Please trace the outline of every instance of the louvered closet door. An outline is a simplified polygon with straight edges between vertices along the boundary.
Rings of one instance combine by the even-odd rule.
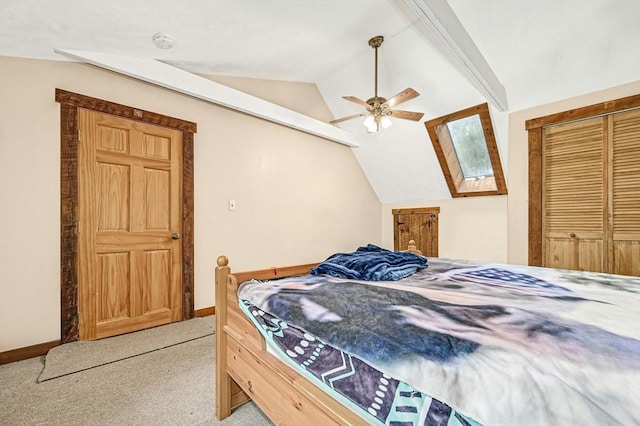
[[[556,268],[597,271],[604,272],[605,230],[605,207],[604,155],[603,134],[605,118],[601,117],[544,129],[543,138],[543,227],[544,231],[543,250],[544,266]]]
[[[612,115],[609,129],[613,142],[611,150],[612,165],[610,218],[612,218],[612,256],[611,273],[640,276],[640,109]]]

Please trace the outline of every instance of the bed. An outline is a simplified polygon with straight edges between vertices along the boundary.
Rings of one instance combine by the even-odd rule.
[[[216,414],[222,421],[237,406],[252,399],[276,425],[374,424],[407,425],[596,424],[640,424],[640,278],[614,275],[426,257],[404,252],[426,263],[410,273],[378,274],[380,262],[374,264],[375,273],[350,277],[352,255],[361,250],[389,252],[369,244],[351,253],[340,253],[318,263],[232,274],[227,257],[219,256],[216,271]],[[332,262],[333,257],[345,254],[346,263]]]

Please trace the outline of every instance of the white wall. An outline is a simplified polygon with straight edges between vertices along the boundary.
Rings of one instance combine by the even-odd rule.
[[[60,108],[54,99],[55,87],[195,122],[199,125],[194,144],[195,206],[195,309],[214,305],[213,269],[218,254],[228,255],[233,269],[242,270],[322,260],[332,252],[350,250],[366,242],[381,244],[380,205],[350,148],[87,65],[67,62],[45,61],[0,57],[0,222],[3,226],[0,250],[0,352],[60,339],[60,171]],[[332,118],[315,85],[238,79],[235,86],[326,122]],[[237,211],[229,212],[226,205],[229,199],[237,200]]]
[[[417,202],[409,204],[385,204],[381,205],[382,221],[382,241],[385,248],[393,249],[394,242],[392,209],[400,208],[433,207],[440,207],[438,235],[439,243],[439,257],[466,259],[506,263],[507,259],[507,230],[506,226],[507,216],[507,196],[492,196],[488,197],[472,197],[433,201]]]
[[[621,98],[633,95],[640,94],[640,80],[632,83],[556,102],[512,113],[509,117],[509,168],[508,181],[509,185],[508,208],[508,262],[515,264],[528,264],[528,134],[524,127],[527,120]]]

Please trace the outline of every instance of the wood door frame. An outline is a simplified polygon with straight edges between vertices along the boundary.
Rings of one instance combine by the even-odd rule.
[[[528,120],[525,123],[525,128],[528,132],[528,175],[529,179],[528,192],[529,207],[528,230],[528,265],[533,266],[542,266],[543,262],[542,244],[543,238],[542,181],[542,167],[543,163],[542,152],[543,145],[542,140],[543,128],[548,126],[615,113],[623,110],[640,107],[640,95],[634,95],[627,97],[591,105],[553,114]]]
[[[182,305],[183,319],[193,318],[195,314],[194,309],[194,201],[193,150],[194,135],[197,131],[197,124],[183,120],[107,101],[55,88],[55,101],[60,103],[61,183],[60,193],[61,209],[61,260],[61,343],[79,340],[78,285],[78,235],[77,231],[78,211],[78,108],[82,108],[114,115],[126,119],[167,127],[181,131],[183,144],[182,185],[183,200],[182,205]]]

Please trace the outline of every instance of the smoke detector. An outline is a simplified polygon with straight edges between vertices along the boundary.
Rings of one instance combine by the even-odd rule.
[[[152,36],[152,40],[154,44],[157,48],[166,50],[170,49],[174,46],[174,42],[173,37],[167,34],[162,33],[158,32]]]

